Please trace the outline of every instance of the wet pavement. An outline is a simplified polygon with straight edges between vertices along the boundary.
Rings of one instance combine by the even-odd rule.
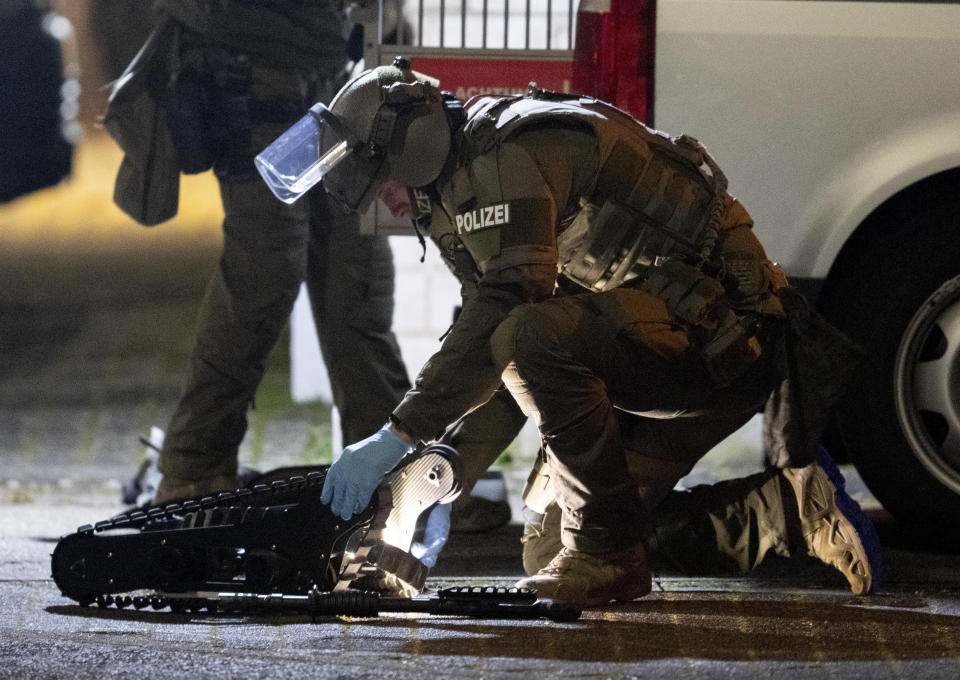
[[[119,507],[108,496],[85,496],[83,503],[71,502],[76,493],[54,492],[39,502],[0,505],[0,678],[116,678],[144,676],[206,678],[264,677],[423,678],[617,678],[640,677],[679,678],[776,677],[807,678],[953,678],[960,668],[960,557],[907,545],[892,524],[882,522],[889,577],[878,595],[852,597],[838,573],[810,560],[770,560],[748,578],[695,578],[657,573],[653,594],[635,603],[586,612],[578,622],[495,621],[393,614],[374,619],[328,619],[313,623],[304,617],[177,614],[166,611],[83,608],[62,597],[49,578],[49,554],[56,536],[77,522],[107,517]],[[429,588],[461,584],[509,585],[522,572],[518,557],[519,525],[513,524],[493,533],[454,536],[428,583]]]
[[[120,511],[120,486],[135,470],[143,451],[136,438],[169,418],[183,375],[197,302],[217,254],[218,228],[205,204],[186,208],[180,220],[152,231],[138,228],[103,206],[110,187],[96,182],[0,208],[0,525],[0,678],[249,677],[436,678],[769,678],[960,678],[960,550],[923,545],[885,515],[850,469],[852,487],[878,523],[887,564],[887,580],[875,597],[852,597],[839,573],[811,559],[770,559],[750,576],[697,578],[658,572],[651,595],[634,603],[588,612],[577,622],[491,621],[417,615],[386,615],[377,619],[311,621],[295,617],[214,616],[80,607],[62,597],[50,578],[49,555],[58,536]],[[242,451],[243,461],[264,468],[323,461],[329,458],[329,412],[324,404],[294,404],[289,401],[288,359],[282,346],[271,361]],[[453,536],[427,586],[462,584],[511,585],[522,573],[518,523],[491,533]],[[697,481],[749,473],[759,464],[755,453],[733,447],[697,468]],[[524,474],[522,460],[506,470],[514,505]],[[211,201],[208,187],[184,200]]]

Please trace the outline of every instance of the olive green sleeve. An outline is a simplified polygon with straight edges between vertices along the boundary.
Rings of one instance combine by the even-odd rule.
[[[494,259],[469,296],[463,296],[463,309],[441,347],[426,363],[411,389],[394,412],[394,417],[404,430],[419,440],[430,441],[437,438],[447,426],[486,401],[500,384],[503,366],[496,366],[488,343],[492,334],[513,308],[525,302],[541,300],[552,294],[556,277],[556,250],[548,247],[525,246],[505,250],[500,257]]]
[[[488,399],[500,383],[500,373],[494,365],[489,346],[489,338],[509,312],[524,300],[513,290],[490,285],[482,280],[477,292],[464,302],[462,311],[438,352],[429,359],[418,376],[414,385],[394,411],[394,416],[404,430],[419,440],[430,441],[439,437],[447,426]]]

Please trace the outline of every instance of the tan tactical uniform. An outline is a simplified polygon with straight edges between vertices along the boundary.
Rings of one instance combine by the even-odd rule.
[[[344,442],[358,441],[378,430],[409,385],[392,330],[393,276],[392,255],[385,237],[359,234],[357,216],[347,215],[319,190],[291,207],[276,200],[255,171],[252,158],[301,116],[309,105],[337,90],[346,59],[341,19],[332,0],[304,0],[300,2],[236,0],[159,0],[157,7],[177,24],[176,45],[167,46],[168,60],[176,65],[168,95],[185,97],[180,110],[190,107],[190,95],[200,99],[179,135],[197,135],[196,145],[181,141],[180,155],[207,152],[219,182],[225,214],[223,252],[203,303],[186,387],[168,428],[159,466],[166,476],[185,479],[236,475],[238,447],[246,432],[246,414],[263,374],[265,361],[286,323],[302,281],[306,281],[335,401],[341,416]],[[189,123],[191,115],[203,116],[194,129]]]
[[[709,448],[747,421],[768,396],[773,382],[761,349],[782,309],[773,293],[772,269],[751,231],[751,218],[716,179],[722,177],[695,142],[672,140],[616,118],[623,115],[597,106],[583,116],[550,100],[538,105],[527,98],[518,102],[489,100],[474,106],[459,141],[457,165],[440,177],[441,210],[436,210],[434,231],[444,232],[443,216],[477,266],[477,282],[465,281],[464,309],[440,350],[427,364],[393,416],[402,428],[421,439],[434,439],[449,423],[488,400],[502,380],[526,414],[536,419],[554,478],[552,487],[563,508],[563,542],[570,547],[597,554],[637,544],[646,529],[645,507],[654,507]],[[687,264],[699,254],[716,279]],[[717,282],[722,271],[729,273],[727,289]]]

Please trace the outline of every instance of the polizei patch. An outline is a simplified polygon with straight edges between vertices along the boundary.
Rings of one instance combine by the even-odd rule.
[[[510,203],[500,203],[465,211],[455,215],[456,230],[461,235],[488,228],[510,224]]]

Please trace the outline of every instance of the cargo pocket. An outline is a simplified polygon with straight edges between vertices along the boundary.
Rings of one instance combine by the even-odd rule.
[[[668,361],[675,360],[687,353],[690,348],[690,341],[687,331],[673,319],[664,301],[639,289],[619,288],[611,291],[590,296],[589,303],[613,322],[619,336],[654,353],[658,357]]]

